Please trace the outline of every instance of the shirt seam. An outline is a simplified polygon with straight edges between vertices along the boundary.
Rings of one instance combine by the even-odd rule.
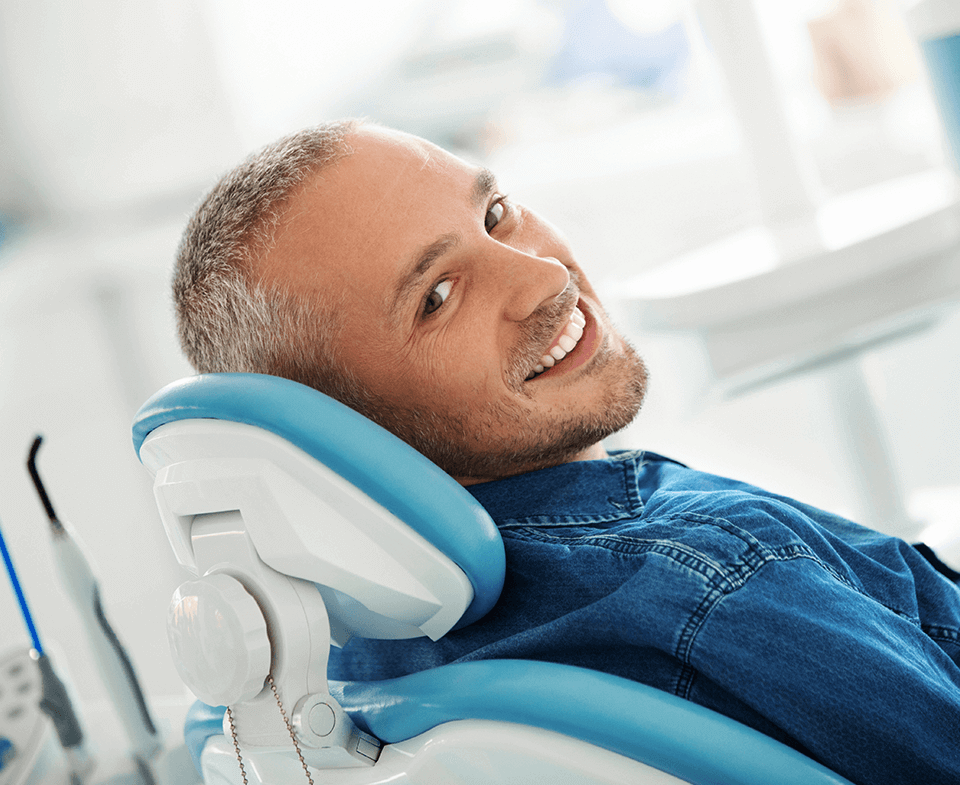
[[[679,661],[694,670],[690,674],[683,673],[678,680],[676,695],[689,699],[696,671],[691,660],[691,654],[697,638],[709,618],[723,600],[744,588],[749,581],[764,567],[770,564],[790,562],[799,559],[809,559],[840,583],[865,598],[885,608],[911,624],[931,638],[960,644],[960,631],[948,627],[923,625],[918,617],[894,608],[861,590],[808,549],[798,546],[793,554],[779,553],[770,548],[762,557],[761,562],[743,576],[741,580],[731,583],[727,589],[720,584],[728,582],[723,575],[715,586],[707,588],[701,601],[681,630],[675,655]]]
[[[575,537],[559,538],[540,531],[538,527],[526,529],[525,533],[529,538],[544,542],[597,547],[609,551],[634,555],[653,552],[670,558],[679,565],[694,569],[705,577],[714,580],[717,573],[722,573],[723,567],[695,549],[676,542],[662,540],[654,538],[638,538],[620,534],[611,534],[603,532]],[[694,562],[708,566],[708,570],[699,569]]]
[[[727,519],[693,513],[679,514],[656,519],[660,522],[672,520],[713,525],[743,542],[746,550],[735,563],[723,566],[694,548],[686,547],[677,542],[619,534],[599,533],[570,538],[556,537],[530,526],[526,530],[525,535],[536,540],[603,548],[610,551],[633,554],[656,553],[674,561],[677,565],[697,571],[707,582],[700,601],[680,629],[674,654],[681,663],[691,668],[681,673],[676,686],[676,694],[687,699],[694,682],[696,670],[691,661],[691,654],[697,638],[712,613],[724,599],[745,587],[752,577],[768,564],[808,559],[839,583],[867,599],[880,605],[922,630],[919,618],[889,605],[870,595],[815,554],[807,544],[801,542],[773,548],[755,539]],[[960,634],[940,626],[931,637],[938,635],[957,643]]]
[[[543,527],[560,528],[588,524],[610,523],[636,517],[636,512],[626,509],[625,510],[607,515],[584,514],[542,515],[530,516],[526,518],[518,518],[502,519],[495,522],[499,529],[515,529],[533,527]]]
[[[534,515],[521,518],[508,518],[497,520],[496,524],[499,529],[508,529],[532,526],[567,527],[588,524],[610,523],[643,516],[644,506],[639,488],[639,474],[635,465],[637,460],[643,460],[644,453],[640,451],[632,451],[628,456],[617,456],[617,463],[620,470],[622,486],[626,497],[626,504],[616,512],[607,514],[589,513],[578,514],[566,513],[552,515]],[[613,500],[608,500],[608,504],[614,504]]]
[[[920,626],[924,633],[934,640],[942,641],[960,645],[960,629],[941,625],[927,625],[921,624]]]

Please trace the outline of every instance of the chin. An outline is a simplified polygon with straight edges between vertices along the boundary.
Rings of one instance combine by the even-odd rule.
[[[605,439],[629,425],[640,411],[646,393],[648,376],[645,364],[628,344],[627,353],[613,378],[606,379],[596,404],[588,410],[540,419],[531,414],[522,415],[501,413],[491,422],[480,424],[462,419],[438,423],[446,438],[413,445],[447,472],[465,484],[502,478],[546,468],[579,459]],[[479,434],[476,438],[466,439],[463,434]]]
[[[485,406],[449,406],[440,412],[434,408],[401,406],[379,398],[365,401],[361,412],[405,441],[445,471],[465,484],[511,476],[572,461],[633,421],[640,410],[646,391],[648,374],[645,365],[629,343],[621,338],[617,341],[605,341],[604,355],[586,371],[584,378],[592,393],[577,396],[577,384],[568,388],[566,401],[591,400],[590,408],[564,412],[550,406],[539,412],[516,403],[492,402]]]

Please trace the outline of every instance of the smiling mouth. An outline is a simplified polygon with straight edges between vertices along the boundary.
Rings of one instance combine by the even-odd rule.
[[[586,323],[585,317],[579,308],[575,306],[568,321],[560,334],[555,340],[553,344],[541,358],[526,378],[526,382],[534,379],[566,358],[576,347],[583,336]]]

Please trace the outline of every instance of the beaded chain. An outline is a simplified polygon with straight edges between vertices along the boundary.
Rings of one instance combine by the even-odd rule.
[[[284,722],[293,743],[307,779],[310,785],[314,784],[300,747],[297,741],[294,730],[281,703],[272,675],[268,675],[267,678]],[[226,711],[235,750],[241,774],[243,785],[249,785],[246,774],[241,754],[235,725],[232,712],[228,705]]]

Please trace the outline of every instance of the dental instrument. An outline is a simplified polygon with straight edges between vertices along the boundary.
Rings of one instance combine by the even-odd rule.
[[[145,784],[152,785],[156,780],[149,763],[161,751],[160,735],[154,723],[130,659],[120,640],[106,618],[102,604],[98,583],[81,546],[69,523],[60,520],[56,514],[36,468],[36,456],[42,441],[42,436],[37,435],[29,452],[27,467],[50,523],[53,540],[53,553],[62,584],[79,612],[102,679],[127,734],[134,762]]]
[[[29,785],[49,779],[45,774],[57,769],[57,762],[61,759],[59,745],[55,740],[50,719],[41,708],[43,682],[40,670],[31,654],[32,650],[28,645],[0,654],[0,785]],[[65,771],[61,765],[56,778],[61,783],[66,781]]]
[[[67,757],[72,783],[80,783],[92,767],[93,761],[86,751],[83,732],[65,687],[55,671],[49,657],[45,654],[35,625],[3,535],[0,529],[0,551],[32,643],[31,658],[37,663],[41,678],[41,696],[39,704],[40,709],[51,718],[61,744]],[[18,751],[13,748],[13,755]]]

